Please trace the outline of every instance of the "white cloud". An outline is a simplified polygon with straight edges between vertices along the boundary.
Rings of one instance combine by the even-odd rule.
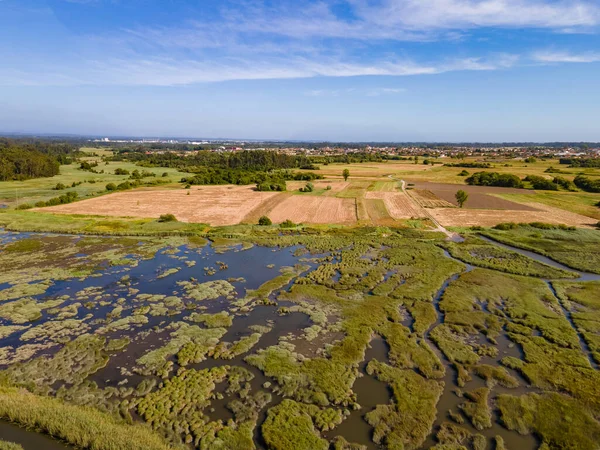
[[[547,63],[587,63],[600,62],[600,53],[589,53],[575,54],[564,52],[545,51],[543,52],[538,52],[533,54],[533,60],[538,62]]]

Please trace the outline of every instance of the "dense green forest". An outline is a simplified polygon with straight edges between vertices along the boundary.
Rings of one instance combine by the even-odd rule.
[[[71,158],[78,150],[70,144],[43,141],[23,140],[15,140],[0,138],[0,181],[17,180],[22,180],[41,177],[50,177],[58,174],[60,164],[67,164],[71,162]]]

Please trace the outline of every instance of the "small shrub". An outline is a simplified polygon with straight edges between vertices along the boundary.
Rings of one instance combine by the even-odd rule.
[[[164,214],[159,217],[158,222],[164,223],[167,222],[176,222],[178,221],[176,217],[172,214]]]
[[[33,206],[29,204],[21,204],[15,209],[20,210],[27,210],[32,208]]]
[[[117,186],[117,190],[127,190],[132,188],[132,184],[128,181],[124,181],[126,182],[121,183]]]
[[[494,229],[505,231],[516,229],[520,226],[519,225],[513,222],[509,222],[507,223],[501,223],[495,226]]]
[[[296,224],[289,219],[287,219],[279,225],[282,228],[293,228],[297,226]]]
[[[470,174],[467,170],[463,170],[457,175],[460,176],[468,176]]]
[[[258,221],[258,225],[263,226],[268,226],[272,225],[272,222],[270,218],[266,216],[261,216]]]
[[[108,183],[106,186],[106,190],[109,191],[113,191],[117,190],[117,185],[114,183]]]
[[[331,190],[332,189],[331,185],[328,185],[326,188],[326,190]],[[599,207],[600,205],[600,201],[598,205]]]
[[[168,172],[164,172],[162,175],[162,177],[168,177]]]
[[[54,186],[53,190],[62,190],[66,189],[66,186],[62,183],[57,183],[55,187]]]
[[[114,175],[128,175],[131,173],[128,170],[120,168],[116,168],[114,173],[116,174]]]

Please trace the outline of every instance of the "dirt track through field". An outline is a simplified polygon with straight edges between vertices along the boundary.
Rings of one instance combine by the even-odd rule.
[[[115,193],[74,203],[42,209],[48,212],[67,214],[77,214],[131,217],[157,218],[163,214],[174,214],[178,220],[185,222],[202,223],[218,226],[238,224],[252,211],[258,208],[263,203],[281,194],[274,192],[256,192],[252,186],[203,186],[190,189],[168,190],[142,189]]]

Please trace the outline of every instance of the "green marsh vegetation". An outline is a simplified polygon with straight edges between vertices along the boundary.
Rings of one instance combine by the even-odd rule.
[[[541,254],[569,267],[586,272],[600,273],[600,235],[596,230],[588,229],[567,229],[563,227],[553,226],[540,227],[535,224],[519,224],[509,223],[479,232],[483,235],[503,243]]]
[[[530,276],[549,279],[566,278],[576,278],[578,274],[549,266],[522,255],[516,252],[505,249],[479,239],[475,236],[468,236],[464,242],[459,243],[448,241],[439,244],[444,248],[454,257],[475,266],[492,269],[513,274]]]
[[[599,283],[567,280],[572,273],[544,265],[470,235],[461,243],[446,242],[440,234],[405,228],[294,228],[235,226],[198,232],[197,237],[168,237],[21,236],[0,234],[0,261],[7,269],[0,277],[0,417],[85,447],[111,450],[115,448],[257,448],[257,435],[269,449],[382,447],[390,449],[519,448],[518,434],[534,435],[549,449],[587,449],[597,442],[600,412],[599,375],[592,362],[598,362],[600,324]],[[587,232],[526,226],[527,233],[540,233],[533,242],[563,237],[563,245],[597,241]],[[359,388],[365,379],[388,387],[389,399],[375,403]],[[361,420],[370,431],[346,436],[341,430],[353,420]],[[478,231],[518,240],[524,231],[518,229]],[[372,345],[380,340],[385,344],[383,354],[368,356]]]

